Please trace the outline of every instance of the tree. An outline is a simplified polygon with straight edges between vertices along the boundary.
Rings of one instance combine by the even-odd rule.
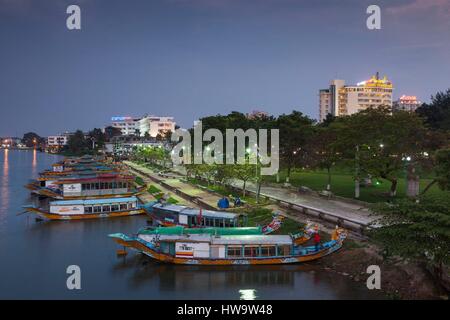
[[[107,141],[111,141],[112,138],[117,136],[121,136],[122,134],[121,129],[116,127],[110,126],[109,126],[105,128],[105,140]]]
[[[73,155],[82,155],[88,153],[92,150],[90,146],[90,142],[86,139],[84,134],[81,130],[77,130],[74,134],[70,135],[67,144],[64,149],[70,154]]]
[[[285,114],[279,116],[277,120],[277,127],[279,128],[280,140],[280,162],[284,165],[287,170],[286,183],[289,183],[291,170],[295,164],[303,165],[307,157],[305,147],[313,132],[313,126],[314,121],[308,117],[297,111],[293,111],[292,113],[287,115]]]
[[[396,202],[392,204],[380,203],[372,209],[383,216],[383,218],[375,222],[378,226],[369,230],[369,236],[377,243],[383,247],[386,255],[396,255],[408,259],[412,259],[424,262],[429,262],[438,267],[439,272],[442,272],[444,264],[450,264],[450,197],[444,198],[428,198],[423,201],[417,202],[405,199]]]
[[[25,133],[22,139],[23,142],[27,147],[32,148],[30,147],[35,147],[45,142],[45,139],[41,137],[37,134],[33,132],[27,132],[29,133]]]
[[[314,167],[327,170],[328,180],[326,188],[327,191],[331,191],[331,169],[335,164],[338,161],[342,158],[341,154],[338,149],[338,131],[335,127],[325,126],[317,126],[315,130],[313,137],[310,139],[306,148],[308,151],[307,153],[311,159]]]
[[[434,184],[438,183],[439,188],[443,190],[450,190],[450,149],[443,149],[439,150],[435,153],[434,170],[436,176],[425,188],[421,194],[425,194]]]
[[[402,111],[391,114],[390,108],[384,107],[367,109],[355,114],[335,120],[332,124],[339,132],[339,149],[348,160],[354,158],[356,167],[359,168],[355,174],[355,180],[357,185],[362,174],[369,174],[373,177],[385,179],[391,183],[390,196],[396,196],[398,178],[409,165],[418,165],[423,159],[426,146],[426,130],[420,117],[413,113]]]
[[[257,178],[256,177],[256,166],[251,164],[246,163],[241,165],[237,164],[233,166],[233,174],[236,179],[239,179],[243,181],[243,185],[242,194],[244,198],[246,194],[246,185],[249,180]]]
[[[94,140],[96,147],[95,149],[97,150],[101,148],[105,145],[105,141],[106,139],[105,135],[102,131],[102,130],[98,128],[95,128],[89,132],[88,135],[90,137],[91,141]]]
[[[431,97],[431,103],[429,104],[424,103],[423,105],[416,109],[416,113],[425,119],[425,123],[431,128],[435,130],[441,130],[450,131],[450,89],[448,89],[444,92],[439,92],[434,96]]]

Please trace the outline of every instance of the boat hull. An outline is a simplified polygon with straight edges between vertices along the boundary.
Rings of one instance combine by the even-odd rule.
[[[342,241],[338,241],[332,246],[307,255],[276,257],[268,257],[233,259],[218,259],[196,258],[187,258],[175,257],[167,254],[161,253],[140,241],[131,238],[128,240],[114,237],[114,240],[120,245],[126,247],[131,248],[148,256],[151,258],[164,263],[184,265],[205,265],[209,266],[240,265],[266,265],[291,264],[307,262],[317,260],[338,250],[342,247]]]
[[[146,212],[142,209],[135,209],[131,210],[121,211],[106,213],[80,214],[74,214],[66,215],[56,214],[50,213],[41,209],[32,207],[27,209],[26,211],[34,213],[44,218],[51,220],[79,220],[96,219],[109,218],[131,216],[144,214]]]

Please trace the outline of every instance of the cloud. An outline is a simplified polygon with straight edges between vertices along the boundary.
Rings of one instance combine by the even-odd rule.
[[[389,14],[396,15],[407,15],[420,13],[421,14],[425,14],[431,11],[435,12],[439,16],[443,18],[450,18],[450,0],[413,0],[405,4],[393,6],[386,9]]]

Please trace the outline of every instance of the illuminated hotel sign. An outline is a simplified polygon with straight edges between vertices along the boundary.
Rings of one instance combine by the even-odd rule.
[[[416,101],[417,99],[417,97],[415,96],[410,96],[402,95],[400,98],[400,100]]]
[[[118,117],[113,117],[112,116],[111,121],[127,121],[132,120],[132,117],[125,117],[122,116]]]
[[[392,88],[392,84],[385,76],[383,79],[379,79],[377,76],[373,76],[371,79],[357,83],[357,86],[374,87],[388,88]]]

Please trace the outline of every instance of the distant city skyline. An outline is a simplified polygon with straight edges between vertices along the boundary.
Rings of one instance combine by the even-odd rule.
[[[414,96],[427,103],[431,95],[450,88],[450,38],[450,0],[422,0],[376,1],[382,11],[382,30],[366,29],[366,9],[374,1],[358,0],[335,1],[275,0],[164,0],[144,1],[96,0],[58,1],[0,0],[0,39],[3,47],[0,53],[0,136],[21,136],[30,130],[45,136],[78,129],[85,130],[109,125],[113,116],[139,116],[145,114],[174,117],[179,126],[189,127],[200,117],[237,111],[244,113],[259,110],[275,115],[298,110],[318,120],[319,89],[327,87],[332,79],[345,79],[346,83],[353,84],[369,79],[376,71],[387,76],[394,85],[393,100],[403,95]],[[69,32],[66,27],[66,9],[72,3],[81,7],[82,30]]]

